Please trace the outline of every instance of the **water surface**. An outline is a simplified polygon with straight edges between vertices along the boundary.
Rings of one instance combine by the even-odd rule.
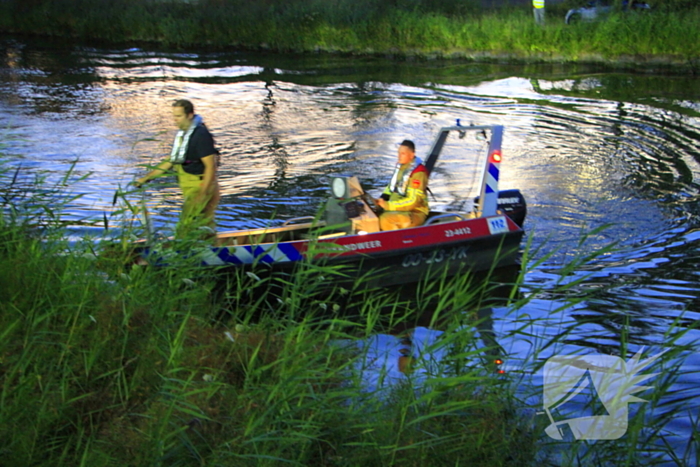
[[[48,44],[3,37],[0,41],[0,125],[4,154],[23,174],[42,173],[57,181],[74,162],[77,174],[92,174],[70,188],[83,197],[68,206],[64,214],[74,235],[101,234],[104,216],[110,216],[114,194],[168,154],[175,130],[169,111],[172,100],[189,97],[214,135],[222,154],[220,176],[223,197],[216,217],[220,230],[264,226],[275,220],[310,215],[325,200],[331,175],[355,174],[374,195],[388,182],[399,141],[412,138],[424,156],[441,127],[455,124],[505,125],[501,189],[519,188],[527,198],[529,213],[525,226],[538,250],[533,261],[553,253],[542,265],[532,266],[522,290],[537,296],[518,314],[504,308],[494,310],[494,329],[498,340],[513,362],[528,355],[533,342],[522,338],[522,324],[534,319],[529,329],[543,340],[568,333],[550,354],[592,352],[618,355],[622,339],[629,342],[632,353],[645,346],[655,352],[663,347],[671,323],[691,327],[698,318],[700,267],[698,216],[700,204],[700,81],[691,77],[612,73],[582,66],[516,66],[433,61],[396,62],[384,59],[315,56],[311,57],[105,48]],[[478,161],[465,157],[464,149],[477,150],[484,144],[474,139],[450,140],[431,180],[432,208],[467,208],[478,188]],[[176,220],[181,200],[174,179],[161,179],[148,186],[144,199],[159,228],[168,230]],[[692,351],[685,361],[678,387],[697,394],[700,383],[698,354]],[[618,249],[581,265],[563,280],[559,267],[577,255],[613,243]],[[586,298],[576,305],[559,308],[565,298],[554,292],[557,282],[586,277],[572,292]],[[689,420],[680,416],[672,428],[681,438],[690,431]],[[698,332],[690,331],[682,341],[697,349]],[[432,340],[438,331],[418,330],[417,341]],[[602,226],[608,227],[580,242],[582,234]],[[379,346],[394,349],[397,342],[378,338]]]

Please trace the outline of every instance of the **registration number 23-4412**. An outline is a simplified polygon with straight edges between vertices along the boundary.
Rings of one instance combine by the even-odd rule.
[[[472,234],[471,233],[471,229],[467,227],[464,228],[450,229],[445,230],[445,237],[449,238],[457,236],[468,235]]]
[[[438,250],[431,253],[417,253],[406,255],[402,262],[402,267],[414,267],[423,264],[427,264],[440,263],[446,260],[458,260],[467,258],[467,251],[466,247],[461,247],[448,250]]]

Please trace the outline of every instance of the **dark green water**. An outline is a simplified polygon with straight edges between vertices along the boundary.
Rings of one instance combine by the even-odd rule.
[[[71,188],[84,196],[65,210],[75,236],[101,234],[103,214],[111,212],[114,192],[144,172],[140,165],[156,163],[168,153],[174,133],[169,104],[176,98],[190,98],[214,135],[223,155],[220,176],[223,197],[216,217],[220,230],[262,226],[274,217],[282,219],[312,214],[326,196],[330,176],[341,173],[357,175],[367,189],[385,186],[393,166],[397,145],[404,138],[415,140],[419,155],[428,150],[439,128],[456,122],[506,126],[501,188],[519,188],[528,200],[529,214],[525,226],[540,254],[557,253],[529,273],[523,292],[537,291],[537,297],[517,316],[505,309],[494,309],[495,335],[514,363],[527,356],[532,343],[519,337],[523,325],[543,339],[569,332],[552,354],[591,352],[619,354],[622,329],[628,329],[631,352],[645,346],[653,353],[664,347],[665,332],[674,320],[687,327],[697,321],[700,304],[700,82],[694,77],[624,74],[571,66],[515,66],[432,61],[413,62],[337,57],[313,57],[97,48],[67,44],[40,43],[5,37],[0,39],[0,132],[4,151],[12,166],[21,166],[24,174],[45,171],[50,179],[59,179],[75,159],[77,172],[93,174]],[[478,147],[478,141],[453,141],[445,149],[443,163],[431,180],[432,208],[465,206],[476,192],[475,162],[461,158],[463,146]],[[576,254],[617,241],[618,249],[574,270],[568,279],[588,276],[574,291],[593,296],[554,313],[564,299],[550,292],[561,279],[559,265]],[[160,228],[167,229],[175,222],[181,200],[173,179],[149,185],[146,201]],[[700,363],[694,351],[684,361],[675,402],[700,391]],[[669,429],[683,439],[691,428],[687,416],[679,417]],[[581,234],[608,223],[609,227],[577,246]],[[682,342],[697,348],[698,332],[690,331]],[[431,339],[429,330],[421,330],[422,339]]]

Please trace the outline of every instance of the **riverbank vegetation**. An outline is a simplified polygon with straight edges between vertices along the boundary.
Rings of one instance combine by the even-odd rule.
[[[38,34],[122,43],[133,42],[148,42],[178,47],[235,48],[278,51],[313,52],[318,51],[360,54],[387,54],[395,56],[460,57],[481,59],[664,64],[676,64],[697,71],[700,54],[700,10],[695,3],[682,0],[657,1],[650,12],[615,12],[601,21],[569,25],[563,24],[567,8],[582,6],[578,1],[570,0],[547,8],[547,25],[543,28],[535,25],[530,7],[481,8],[481,2],[474,0],[443,0],[439,1],[399,0],[388,2],[381,0],[273,0],[259,1],[237,0],[163,1],[124,0],[7,0],[0,3],[0,32]]]
[[[115,235],[107,254],[94,255],[105,247],[90,240],[71,244],[64,240],[58,213],[67,198],[50,189],[35,190],[19,169],[2,176],[0,228],[0,433],[0,451],[5,465],[57,466],[158,465],[178,466],[225,465],[247,466],[308,465],[529,465],[536,454],[531,421],[517,411],[507,383],[475,347],[474,331],[460,328],[467,316],[446,315],[446,327],[455,332],[429,350],[442,349],[446,357],[427,375],[419,355],[406,355],[401,366],[406,378],[401,381],[367,356],[377,351],[368,342],[394,326],[410,326],[408,306],[393,295],[378,293],[356,304],[354,320],[334,313],[338,309],[332,294],[321,301],[315,298],[315,283],[306,276],[291,278],[286,293],[238,306],[240,295],[265,281],[252,273],[237,276],[235,291],[215,294],[214,277],[192,265],[191,260],[170,258],[170,268],[122,267],[128,255],[121,247],[132,231]],[[453,294],[444,290],[424,290],[424,294],[441,294],[437,312],[478,300],[476,293]],[[414,385],[410,373],[423,373],[423,387]]]
[[[542,292],[514,288],[524,280],[521,273],[506,289],[506,302],[487,303],[493,290],[487,281],[478,287],[467,277],[420,286],[417,302],[384,290],[361,296],[350,290],[339,290],[319,298],[314,288],[335,271],[304,269],[289,280],[282,293],[244,301],[242,296],[266,283],[253,273],[234,276],[228,289],[218,289],[215,271],[204,272],[188,258],[169,257],[169,268],[123,267],[129,257],[128,240],[143,231],[124,228],[101,242],[90,239],[69,244],[60,221],[61,209],[74,199],[64,190],[77,175],[70,173],[55,182],[14,170],[0,171],[0,446],[5,465],[59,466],[158,465],[177,466],[226,465],[317,465],[321,466],[458,465],[527,466],[637,465],[678,458],[677,465],[694,465],[694,434],[685,453],[676,454],[673,436],[664,428],[683,408],[663,398],[671,392],[685,347],[677,342],[688,331],[672,325],[663,341],[670,349],[650,371],[659,371],[647,403],[631,416],[627,436],[598,448],[583,441],[554,442],[542,434],[549,421],[526,407],[525,399],[541,396],[541,387],[530,387],[529,375],[541,370],[544,354],[566,342],[566,328],[553,340],[543,343],[531,332],[532,318],[521,311]],[[504,307],[515,324],[508,339],[522,338],[534,346],[524,361],[510,360],[484,326],[486,305]],[[546,293],[558,296],[556,314],[585,300],[574,291],[584,278],[571,275],[604,251],[580,257],[561,269],[562,283]],[[421,350],[409,344],[415,317],[422,307],[444,332]],[[375,343],[392,330],[405,339],[403,357],[385,358]],[[623,322],[619,354],[630,355],[629,321]],[[535,268],[547,258],[529,258],[533,248],[527,247],[524,262]],[[132,202],[125,207],[123,227],[136,207]],[[505,358],[506,366],[494,366],[495,358]],[[349,303],[351,314],[336,314]],[[105,228],[118,227],[105,216]]]

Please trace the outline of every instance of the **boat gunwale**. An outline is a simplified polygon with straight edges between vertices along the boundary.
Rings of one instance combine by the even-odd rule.
[[[350,257],[358,255],[370,256],[383,255],[389,256],[401,253],[407,253],[415,249],[424,249],[437,248],[442,246],[452,247],[462,243],[491,238],[498,238],[512,234],[520,234],[520,239],[525,231],[505,214],[498,214],[493,216],[487,216],[468,219],[459,219],[432,224],[424,224],[419,226],[390,231],[381,231],[364,234],[347,234],[340,237],[323,239],[317,238],[302,239],[285,241],[253,243],[237,245],[223,245],[212,247],[212,251],[219,251],[240,248],[263,249],[267,251],[279,245],[289,245],[294,247],[298,250],[297,246],[318,243],[325,245],[336,245],[340,250],[336,252],[322,252],[314,256],[314,259],[321,257]],[[449,226],[457,229],[465,227],[476,222],[486,221],[496,218],[505,218],[508,225],[508,230],[504,232],[479,234],[466,237],[458,237],[452,240],[445,239],[427,244],[415,245],[409,245],[377,251],[365,251],[346,249],[344,244],[339,244],[335,242],[341,238],[352,244],[352,240],[360,240],[364,243],[372,241],[377,235],[389,238],[400,235],[404,236],[408,232],[419,232],[428,228],[433,229]],[[299,252],[305,259],[307,250],[305,249]]]

